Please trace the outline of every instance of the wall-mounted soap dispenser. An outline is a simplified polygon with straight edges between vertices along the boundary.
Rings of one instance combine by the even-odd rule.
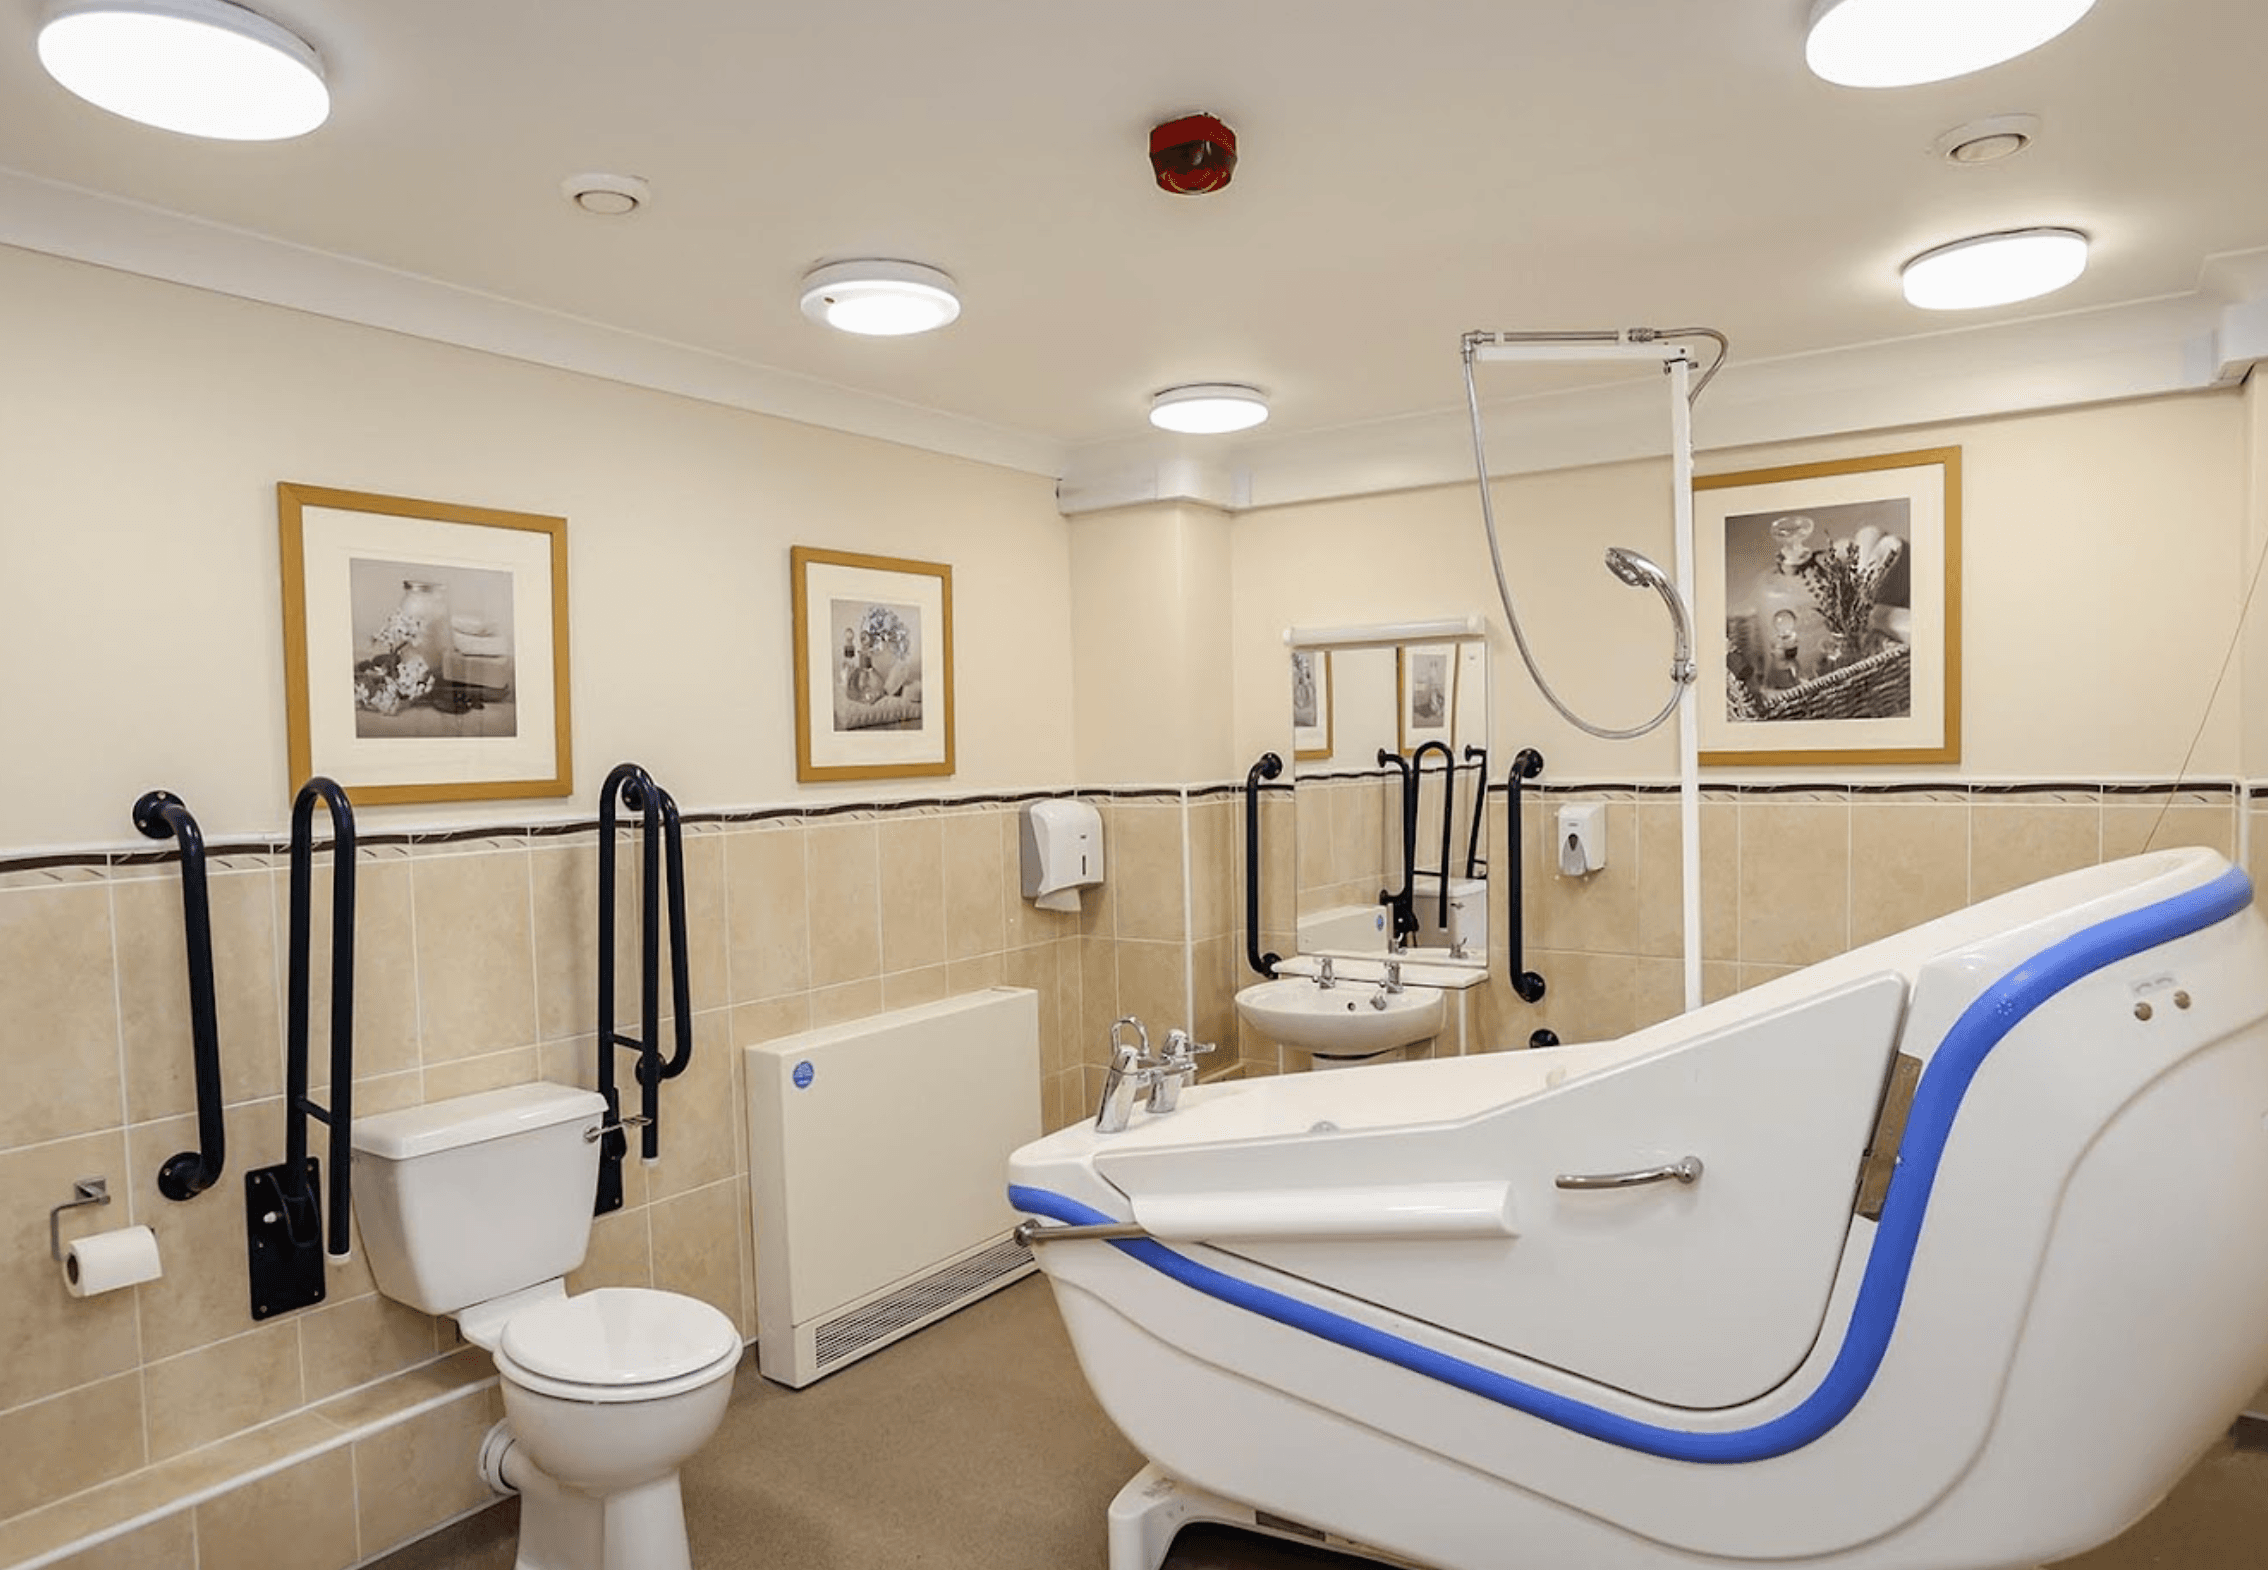
[[[1092,805],[1077,800],[1059,799],[1029,803],[1020,817],[1022,894],[1043,909],[1076,912],[1081,908],[1079,888],[1103,882],[1104,850],[1100,815]]]
[[[1580,877],[1603,869],[1606,863],[1605,806],[1601,804],[1560,806],[1557,815],[1558,866],[1562,876]]]

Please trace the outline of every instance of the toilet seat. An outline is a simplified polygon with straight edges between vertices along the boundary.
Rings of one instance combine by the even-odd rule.
[[[735,1368],[743,1349],[738,1331],[724,1314],[704,1302],[680,1294],[637,1288],[604,1288],[546,1302],[516,1314],[506,1323],[493,1355],[501,1375],[520,1387],[564,1399],[595,1403],[651,1401],[696,1389]]]

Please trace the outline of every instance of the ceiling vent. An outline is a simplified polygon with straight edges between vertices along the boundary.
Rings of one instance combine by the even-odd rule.
[[[2003,162],[2028,150],[2039,138],[2041,123],[2038,116],[2029,114],[2002,114],[1968,122],[1941,134],[1932,145],[1935,156],[1958,167],[1975,167]]]
[[[561,183],[562,194],[581,211],[600,216],[625,216],[640,210],[651,197],[647,181],[637,177],[594,172],[571,175]]]

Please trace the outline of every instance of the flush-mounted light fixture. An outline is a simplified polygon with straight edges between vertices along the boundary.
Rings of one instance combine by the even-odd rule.
[[[850,333],[879,336],[900,336],[930,331],[953,322],[961,310],[951,277],[938,269],[904,261],[868,260],[830,264],[813,270],[803,278],[802,310],[811,320]]]
[[[1900,271],[1906,300],[1918,307],[1943,310],[1969,309],[2010,303],[2045,295],[2074,281],[2084,272],[2088,257],[2087,236],[2069,228],[2044,227],[1977,236],[1934,248],[1909,260]]]
[[[53,0],[38,38],[38,54],[49,75],[71,92],[105,110],[156,128],[207,138],[240,141],[280,140],[301,135],[324,123],[331,105],[321,62],[311,45],[272,21],[224,0]]]
[[[2091,10],[2093,0],[1841,0],[1814,0],[1805,56],[1815,74],[1838,85],[1875,88],[1913,85],[1953,78],[2013,59],[2059,36]]]
[[[1266,395],[1258,388],[1241,384],[1202,383],[1171,387],[1157,392],[1151,400],[1149,421],[1158,428],[1182,434],[1222,434],[1251,428],[1264,422],[1270,413]]]

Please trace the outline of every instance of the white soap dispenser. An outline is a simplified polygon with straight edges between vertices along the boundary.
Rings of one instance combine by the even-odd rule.
[[[1105,859],[1100,814],[1090,803],[1065,798],[1028,803],[1021,814],[1021,866],[1023,895],[1042,909],[1077,913],[1081,907],[1080,888],[1102,883]]]
[[[1557,812],[1558,865],[1562,876],[1581,877],[1603,869],[1606,863],[1605,808],[1603,804],[1564,805]]]

